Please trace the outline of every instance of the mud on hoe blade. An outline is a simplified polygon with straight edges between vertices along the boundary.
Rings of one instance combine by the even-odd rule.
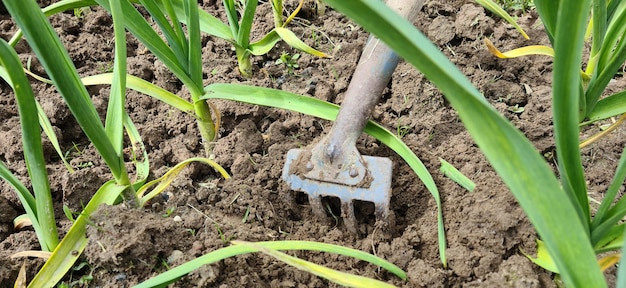
[[[319,142],[304,149],[291,149],[287,154],[282,176],[292,189],[306,193],[313,211],[318,218],[323,219],[327,217],[322,202],[322,197],[336,197],[341,203],[341,216],[346,227],[353,233],[357,233],[357,221],[354,209],[354,200],[370,202],[374,204],[377,222],[388,228],[394,224],[390,209],[392,170],[392,161],[387,158],[361,155],[356,147],[356,141],[362,133],[373,109],[379,101],[380,97],[399,61],[398,57],[386,44],[371,36],[364,49],[333,126],[328,134]],[[421,8],[424,0],[390,0],[386,3],[404,18],[412,20]]]

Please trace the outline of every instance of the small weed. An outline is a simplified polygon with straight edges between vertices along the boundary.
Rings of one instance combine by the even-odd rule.
[[[511,99],[513,95],[509,94],[505,97],[498,97],[498,99],[496,99],[496,102],[501,103],[505,103]]]
[[[534,1],[532,0],[495,0],[496,3],[500,5],[504,10],[511,11],[515,11],[519,10],[524,13],[529,11],[530,9],[534,7]]]
[[[74,16],[79,19],[82,19],[87,15],[92,12],[90,8],[90,7],[86,6],[88,7],[84,7],[76,8],[74,10]]]
[[[332,210],[332,209],[328,203],[326,203],[326,208],[327,210],[331,215],[335,221],[335,226],[337,226],[339,222],[339,217],[334,214]]]
[[[322,45],[322,41],[328,42],[326,43],[329,44],[331,50],[335,49],[337,46],[328,35],[321,30],[317,27],[313,25],[309,25],[311,26],[307,26],[311,29],[311,37],[310,37],[314,44],[314,46],[318,47]]]
[[[232,240],[236,239],[236,235],[232,235],[228,237],[226,237],[224,233],[222,231],[220,227],[216,222],[215,224],[214,224],[217,231],[220,236],[220,238],[225,245],[229,243]]]
[[[161,266],[165,268],[165,270],[170,270],[170,267],[168,263],[167,264],[167,259],[165,259],[161,257],[157,257],[158,260],[161,265]],[[156,271],[156,266],[155,269]]]
[[[109,73],[113,72],[113,68],[114,66],[112,61],[111,61],[104,63],[100,62],[99,65],[99,69],[100,73]]]
[[[434,135],[435,133],[433,130],[432,132],[428,134],[427,141],[429,141],[429,142],[433,140],[434,139]]]
[[[289,138],[291,138],[293,140],[297,140],[303,135],[299,133],[295,133],[289,136]]]
[[[400,138],[402,138],[406,135],[411,131],[411,127],[408,125],[400,125],[400,122],[398,118],[397,125],[397,129],[396,127],[397,132],[397,136]]]
[[[410,132],[411,130],[410,126],[404,125],[397,127],[397,133],[400,138],[402,138]]]
[[[312,28],[311,36],[311,40],[313,40],[314,46],[318,47],[320,43],[320,38],[321,38],[316,29]]]
[[[335,67],[331,67],[331,71],[334,79],[336,81],[338,81],[339,76],[337,71]]]
[[[513,113],[519,114],[523,112],[524,112],[525,108],[524,107],[520,107],[517,103],[516,105],[508,107],[508,109],[507,110]]]
[[[69,283],[62,282],[57,285],[57,288],[62,288],[83,287],[89,287],[89,283],[93,280],[93,274],[92,276],[93,271],[92,267],[86,262],[81,262],[71,268],[71,271]],[[72,279],[73,272],[77,272],[82,270],[85,268],[89,268],[89,274],[81,276],[79,279],[75,280]]]
[[[242,223],[246,223],[249,216],[250,210],[250,206],[248,206],[245,213],[244,212],[244,217],[242,219]]]
[[[186,229],[186,231],[190,233],[192,237],[195,237],[196,235],[196,230],[194,229],[188,228],[190,229]]]
[[[85,162],[82,162],[77,165],[76,168],[81,169],[88,168],[93,166],[93,162],[89,161]]]
[[[293,75],[295,69],[299,68],[299,64],[298,66],[297,61],[300,57],[300,54],[298,53],[291,55],[287,52],[283,52],[278,60],[276,60],[275,64],[278,65],[282,64],[286,66],[287,71],[289,75]]]
[[[169,207],[162,216],[163,218],[167,218],[169,217],[175,212],[176,208],[174,207]]]
[[[80,149],[76,143],[73,143],[73,146],[68,149],[64,154],[63,157],[69,161],[70,160],[83,155],[83,151]],[[77,164],[75,168],[81,169],[86,168],[92,167],[93,166],[93,162],[89,161],[85,162],[81,162]]]
[[[87,217],[86,222],[86,226],[89,226],[94,228],[98,231],[103,232],[106,230],[102,227],[104,226],[99,225],[92,220]],[[104,250],[102,251],[107,251],[101,242],[98,242],[99,246]]]
[[[64,156],[64,157],[68,159],[68,160],[72,158],[72,157],[69,156],[79,156],[83,154],[83,151],[80,150],[76,143],[73,143],[73,145],[71,148],[67,150]]]
[[[75,221],[75,216],[79,214],[72,211],[67,205],[63,205],[63,211],[66,217],[70,220],[70,222],[74,223]]]

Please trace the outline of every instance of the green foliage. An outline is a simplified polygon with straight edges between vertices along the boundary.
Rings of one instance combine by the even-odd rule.
[[[586,66],[584,70],[579,72],[581,77],[578,104],[580,125],[586,125],[621,114],[626,112],[626,93],[623,91],[601,98],[609,82],[615,75],[622,73],[621,68],[626,59],[625,44],[621,40],[626,28],[626,4],[622,1],[595,1],[588,1],[592,4],[592,16],[589,21],[586,16],[578,19],[576,23],[578,28],[584,25],[583,29],[585,40],[591,42],[591,49],[578,51],[588,53],[584,58],[588,62],[584,65],[575,64],[581,66]],[[537,9],[554,48],[555,42],[555,34],[557,1],[536,1]],[[500,52],[487,40],[489,48],[495,55],[501,58],[509,58],[537,54],[552,56],[556,56],[553,48],[539,45],[526,46],[503,53]],[[486,8],[492,10],[489,0],[475,0]],[[511,22],[507,14],[496,13]],[[567,29],[572,32],[577,29]],[[514,21],[512,25],[518,25]]]
[[[42,250],[51,251],[55,249],[59,240],[54,215],[54,211],[46,169],[44,163],[43,149],[40,134],[39,124],[31,114],[36,110],[36,102],[31,86],[21,68],[21,64],[15,51],[4,41],[0,41],[0,64],[7,72],[5,79],[15,91],[19,114],[22,133],[22,140],[24,148],[24,155],[34,191],[34,196],[10,171],[4,164],[0,161],[0,177],[4,179],[15,188],[37,234]]]
[[[493,108],[455,67],[418,31],[405,21],[393,17],[392,13],[381,4],[362,1],[353,1],[349,4],[336,0],[328,0],[329,5],[348,15],[365,28],[379,37],[423,73],[444,93],[483,152],[519,202],[538,232],[548,253],[565,284],[569,287],[607,287],[594,253],[621,249],[625,225],[617,223],[626,215],[626,200],[616,198],[626,176],[626,153],[622,154],[616,173],[595,216],[591,218],[584,175],[578,142],[580,120],[591,115],[597,99],[626,57],[619,35],[626,29],[626,22],[618,20],[624,15],[625,1],[582,1],[574,2],[543,0],[535,0],[535,4],[552,42],[554,49],[553,92],[553,116],[559,173],[558,178],[528,140]],[[581,77],[580,69],[588,17],[593,2],[594,42],[601,43],[602,48],[594,48],[592,43],[591,68],[585,73],[591,77]],[[622,287],[625,279],[619,279]]]
[[[524,38],[529,39],[528,35],[525,32],[516,22],[505,10],[509,10],[505,7],[504,9],[499,5],[495,2],[491,0],[475,0],[476,2],[493,13],[501,17],[516,28]]]
[[[167,218],[171,216],[176,210],[176,208],[174,207],[171,207],[167,208],[165,212],[162,216],[162,217]]]
[[[295,34],[286,28],[287,25],[299,12],[303,2],[301,1],[297,9],[285,20],[283,20],[283,0],[271,0],[275,28],[256,41],[251,41],[250,36],[258,2],[258,0],[243,0],[239,1],[231,0],[223,0],[224,7],[228,21],[228,25],[223,23],[218,19],[208,13],[202,14],[201,20],[205,23],[203,31],[207,33],[221,38],[229,42],[235,47],[235,51],[239,65],[239,70],[243,76],[248,77],[252,75],[252,65],[250,61],[250,55],[263,55],[270,51],[281,39],[292,47],[313,55],[320,57],[329,57],[324,53],[316,50],[302,42]],[[182,0],[176,0],[172,2],[177,2]]]
[[[297,65],[297,61],[300,57],[300,54],[296,54],[292,55],[286,52],[282,52],[280,58],[274,63],[278,65],[282,64],[286,67],[288,74],[293,75],[294,73],[294,69],[300,68],[299,67],[298,63]]]
[[[223,0],[229,25],[227,27],[219,21],[211,21],[212,24],[220,26],[219,31],[230,30],[230,32],[215,34],[208,30],[204,31],[229,41],[235,48],[240,71],[243,76],[248,77],[252,76],[252,68],[250,60],[250,55],[263,55],[270,51],[281,39],[292,47],[307,53],[321,57],[329,57],[324,53],[316,50],[302,42],[294,33],[285,28],[299,11],[303,3],[302,0],[296,10],[285,20],[283,20],[283,0],[271,0],[273,12],[275,28],[262,37],[259,41],[252,42],[250,38],[250,34],[256,10],[258,4],[258,0]]]
[[[475,188],[475,183],[468,178],[459,171],[453,166],[445,160],[440,158],[441,165],[440,170],[444,175],[454,181],[467,190],[472,193]]]
[[[75,217],[74,213],[69,206],[65,205],[63,205],[63,211],[67,219],[71,221],[69,222],[75,222]]]
[[[128,129],[131,138],[136,138],[134,126],[128,122],[124,110],[112,109],[107,110],[107,118],[116,119],[118,127],[104,127],[85,88],[81,83],[72,61],[47,19],[35,1],[27,0],[4,3],[7,9],[23,32],[30,46],[46,70],[52,82],[64,99],[83,131],[87,135],[110,169],[115,179],[103,185],[85,207],[61,242],[58,238],[51,194],[45,169],[38,117],[33,117],[33,111],[37,111],[35,98],[30,85],[25,76],[14,50],[5,41],[0,41],[0,63],[5,72],[2,76],[13,87],[17,101],[23,135],[23,145],[30,179],[33,184],[34,196],[0,163],[0,176],[10,183],[16,190],[38,236],[43,250],[52,251],[52,256],[31,282],[32,287],[55,284],[72,266],[86,245],[85,231],[88,215],[103,203],[113,203],[122,193],[130,205],[138,201],[132,186],[142,184],[145,178],[137,177],[137,182],[131,182],[125,167],[120,147],[112,143],[121,138],[124,127]],[[114,70],[125,75],[125,57],[119,54]],[[110,103],[118,103],[120,96],[112,92]],[[143,163],[136,162],[138,172],[146,169],[147,162]],[[123,82],[117,84],[117,91],[125,90]],[[115,46],[118,54],[122,46]]]
[[[275,253],[282,250],[300,250],[317,251],[347,256],[371,263],[381,267],[391,272],[402,279],[407,279],[406,273],[396,266],[382,259],[370,254],[356,250],[336,245],[305,241],[280,241],[260,242],[252,243],[240,241],[231,241],[233,245],[219,249],[176,267],[139,284],[134,288],[152,287],[159,286],[174,281],[200,267],[209,264],[217,262],[224,259],[238,255],[255,252],[262,252],[287,263],[292,266],[321,276],[331,280],[331,281],[352,287],[389,287],[390,285],[384,283],[376,280],[353,275],[322,267],[306,261],[281,253]]]
[[[502,6],[504,10],[511,11],[517,11],[526,12],[533,8],[534,6],[534,1],[532,0],[495,0],[496,3]]]
[[[82,7],[80,8],[75,8],[74,11],[74,16],[80,19],[82,19],[91,12],[90,8],[88,7]]]
[[[552,38],[555,53],[553,79],[554,114],[555,134],[561,179],[557,178],[543,158],[528,140],[510,122],[500,115],[445,56],[409,23],[394,17],[394,13],[378,2],[352,1],[348,4],[338,0],[327,0],[328,4],[351,17],[358,23],[384,41],[400,55],[417,68],[443,92],[484,154],[515,196],[537,230],[556,266],[565,284],[570,287],[607,287],[597,262],[592,241],[596,225],[591,223],[584,179],[578,146],[579,96],[583,94],[580,73],[581,55],[587,19],[591,1],[582,1],[560,5],[565,1],[536,0],[535,4]],[[609,224],[612,237],[623,234],[623,226],[612,226],[617,222],[604,216],[599,222]],[[612,197],[605,197],[606,205],[613,216],[621,216],[621,200],[615,206]],[[622,170],[626,170],[620,161],[618,172],[611,186],[618,187],[623,183]],[[568,27],[559,30],[555,27]]]
[[[108,83],[112,85],[105,121],[103,124],[67,52],[44,14],[34,0],[24,0],[4,4],[21,30],[14,39],[19,39],[23,33],[28,43],[50,77],[50,82],[59,92],[83,131],[109,167],[114,179],[102,185],[78,216],[67,209],[63,211],[73,224],[63,239],[59,243],[52,200],[41,143],[41,125],[47,133],[51,133],[49,121],[44,121],[34,95],[15,52],[7,42],[0,41],[0,75],[13,87],[17,101],[22,129],[24,150],[29,176],[33,187],[34,195],[0,161],[0,177],[14,187],[32,223],[43,250],[52,252],[51,256],[29,285],[33,287],[56,284],[74,264],[87,244],[85,233],[89,215],[101,204],[114,204],[121,195],[130,207],[138,207],[140,203],[138,193],[148,175],[149,166],[147,154],[136,128],[126,113],[124,107],[127,83],[126,66],[125,26],[131,22],[126,21],[124,12],[130,7],[135,11],[128,1],[111,1],[107,7],[113,14],[115,37],[115,58]],[[131,157],[137,175],[131,181],[124,162],[123,138],[126,134],[132,144]],[[57,3],[43,10],[51,13],[79,7],[92,1],[65,1],[61,4]],[[196,31],[194,51],[199,51],[199,27],[190,31]],[[188,69],[196,72],[202,61],[195,61]],[[196,81],[201,83],[195,91],[203,92],[201,81],[196,76]],[[195,105],[186,102],[192,112]],[[168,173],[169,178],[178,173]],[[175,98],[171,103],[180,104]],[[187,81],[193,77],[185,75]],[[34,115],[38,110],[40,115]],[[55,147],[60,154],[60,148]]]
[[[411,127],[406,125],[398,125],[396,129],[397,135],[399,138],[403,138],[406,135],[411,131]]]
[[[623,122],[625,114],[605,131],[601,132],[578,145],[579,127],[626,112],[626,91],[620,91],[604,98],[600,97],[604,92],[608,84],[620,70],[626,58],[626,53],[624,49],[623,33],[626,29],[626,4],[622,1],[588,1],[579,4],[560,7],[558,12],[568,16],[560,18],[554,14],[555,2],[537,0],[537,9],[545,24],[546,32],[550,37],[554,51],[554,118],[557,146],[557,157],[562,175],[561,180],[569,198],[575,205],[578,213],[590,236],[590,242],[597,254],[622,248],[623,225],[618,223],[626,214],[626,204],[623,198],[618,200],[618,191],[626,176],[626,155],[622,154],[617,170],[595,216],[591,219],[584,174],[580,158],[580,146],[585,146],[605,135]],[[580,72],[583,50],[582,43],[591,38],[591,45],[585,70]],[[591,20],[588,20],[589,7],[593,10]],[[558,27],[570,27],[558,32]]]
[[[117,12],[112,10],[113,6],[106,0],[97,0],[95,1],[114,15],[119,12],[119,17],[126,20],[125,27],[155,55],[189,90],[192,98],[193,109],[200,133],[202,137],[206,155],[210,155],[219,125],[219,117],[214,121],[209,103],[198,100],[202,93],[202,69],[200,29],[200,10],[197,4],[197,0],[174,0],[170,1],[144,0],[139,1],[159,27],[166,40],[164,42],[150,24],[128,0],[120,1],[120,8]],[[187,24],[187,33],[182,29],[181,21]],[[114,31],[124,31],[124,27],[119,27]],[[114,73],[112,83],[116,81],[117,74]],[[171,24],[168,18],[172,19]]]

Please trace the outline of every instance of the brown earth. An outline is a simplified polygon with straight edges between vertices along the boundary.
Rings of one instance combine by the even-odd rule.
[[[196,163],[186,170],[159,199],[143,210],[132,210],[121,205],[101,208],[93,218],[98,227],[89,229],[90,244],[79,261],[89,264],[65,277],[64,282],[87,287],[128,287],[186,261],[228,245],[222,238],[252,241],[307,240],[338,244],[373,253],[394,263],[409,273],[407,282],[375,267],[349,258],[310,252],[293,252],[297,256],[331,268],[378,279],[403,287],[553,287],[552,275],[532,264],[519,251],[534,252],[536,234],[522,210],[486,161],[441,93],[408,63],[400,63],[372,118],[392,131],[401,131],[406,144],[419,156],[433,176],[442,196],[449,268],[443,268],[439,258],[435,201],[407,164],[398,155],[369,136],[362,136],[357,146],[363,154],[392,158],[394,165],[392,208],[397,223],[385,232],[362,220],[356,236],[331,217],[317,220],[304,198],[289,190],[280,177],[287,151],[317,142],[331,126],[330,122],[283,110],[248,105],[227,101],[214,101],[221,111],[223,124],[214,152],[215,160],[230,172],[233,178],[225,181],[211,169]],[[541,57],[501,60],[489,55],[481,40],[486,36],[503,50],[531,44],[548,44],[534,11],[517,16],[532,38],[525,41],[514,29],[469,0],[427,1],[415,25],[435,42],[500,112],[521,129],[547,158],[553,151],[550,103],[551,58]],[[333,54],[333,59],[321,59],[304,54],[297,61],[299,67],[291,73],[283,66],[274,64],[282,52],[298,53],[282,43],[265,56],[254,57],[254,78],[246,80],[239,75],[233,49],[226,41],[203,35],[205,83],[240,83],[280,89],[340,104],[368,34],[346,18],[331,10],[321,16],[307,6],[290,28],[310,45]],[[45,146],[60,230],[64,233],[70,224],[62,212],[62,204],[78,212],[94,193],[111,176],[52,86],[33,81],[33,86],[77,172],[69,174],[48,142]],[[152,98],[129,91],[127,108],[145,142],[152,168],[151,180],[181,161],[204,154],[193,118]],[[335,287],[328,281],[290,267],[262,254],[253,254],[234,257],[200,269],[176,282],[175,287]],[[113,46],[111,17],[102,10],[94,8],[85,18],[77,18],[71,11],[51,18],[81,75],[99,74],[111,67]],[[14,252],[39,248],[33,230],[14,231],[10,222],[16,215],[24,213],[12,188],[5,181],[0,184],[0,287],[11,286],[23,261],[9,258]],[[20,129],[14,97],[8,84],[0,84],[0,157],[22,181],[28,181],[20,143]],[[609,180],[624,145],[623,130],[584,150],[591,197],[599,199]],[[128,38],[129,72],[180,95],[188,94],[164,66],[133,37]],[[438,172],[440,158],[445,159],[478,184],[471,194]],[[273,26],[268,2],[259,6],[254,40]],[[88,88],[99,111],[104,114],[109,87],[100,86]],[[0,16],[1,37],[8,39],[16,29],[5,10]],[[203,1],[203,8],[225,20],[221,1]],[[24,40],[16,48],[25,64],[32,55]],[[46,75],[34,57],[30,67],[35,74]],[[30,276],[40,267],[42,261],[28,260]],[[93,280],[80,284],[77,279],[92,274]],[[593,126],[585,135],[598,131]],[[624,87],[621,79],[614,84]],[[294,7],[288,0],[288,10]]]

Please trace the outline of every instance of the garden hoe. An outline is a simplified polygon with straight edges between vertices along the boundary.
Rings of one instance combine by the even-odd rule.
[[[327,217],[322,204],[322,197],[337,197],[341,203],[341,215],[347,228],[356,234],[357,229],[357,221],[354,211],[354,200],[374,202],[376,220],[387,226],[392,220],[390,216],[391,181],[392,177],[392,163],[389,158],[362,156],[356,148],[356,141],[362,133],[370,116],[400,59],[386,44],[371,36],[364,49],[346,93],[337,118],[329,133],[320,142],[305,149],[291,149],[287,154],[286,161],[281,177],[290,185],[291,189],[306,192],[313,211],[321,219]],[[386,3],[404,18],[412,20],[421,8],[424,0],[390,0]]]

